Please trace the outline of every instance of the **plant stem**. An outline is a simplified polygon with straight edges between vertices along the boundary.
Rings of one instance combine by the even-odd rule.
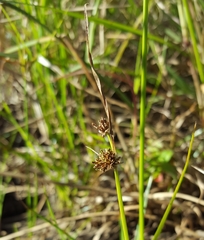
[[[127,226],[125,214],[123,202],[122,197],[120,182],[119,177],[118,170],[116,169],[114,169],[114,174],[115,178],[116,188],[118,200],[120,212],[120,218],[122,225],[123,235],[125,240],[129,240],[129,238]]]
[[[178,182],[175,189],[172,197],[170,201],[158,227],[156,231],[152,240],[157,240],[166,222],[168,216],[172,208],[173,203],[176,198],[176,194],[177,194],[179,190],[185,176],[185,174],[187,170],[189,163],[192,150],[193,143],[194,139],[194,136],[196,128],[196,124],[195,123],[193,132],[191,138],[191,139],[185,164]]]
[[[193,24],[193,20],[191,16],[187,0],[182,0],[183,4],[184,12],[186,17],[187,23],[189,30],[192,44],[195,58],[199,75],[200,77],[201,82],[204,83],[204,75],[203,66],[202,64],[200,55],[198,49],[198,44],[196,40],[196,36]]]
[[[139,238],[143,240],[144,232],[144,155],[145,135],[145,114],[146,94],[146,83],[147,53],[148,32],[148,0],[143,0],[143,23],[142,44],[142,62],[141,83],[141,91],[140,112],[140,150],[139,171]]]
[[[115,178],[116,188],[117,193],[118,201],[120,212],[120,218],[123,232],[124,240],[129,240],[129,238],[127,226],[125,214],[123,202],[122,198],[122,194],[121,189],[119,176],[117,168],[115,169],[114,170],[114,174]],[[112,151],[115,153],[116,153],[116,150],[113,138],[109,135],[108,136],[108,137]]]

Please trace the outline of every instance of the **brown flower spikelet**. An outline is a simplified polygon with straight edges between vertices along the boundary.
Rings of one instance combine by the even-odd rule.
[[[100,171],[105,172],[111,169],[114,169],[119,163],[120,165],[120,157],[117,157],[115,153],[110,149],[104,149],[106,150],[101,150],[96,160],[92,162],[94,165],[94,169]]]
[[[103,138],[105,136],[110,132],[109,123],[106,118],[102,118],[98,121],[98,125],[97,125],[94,123],[92,123],[92,126],[97,129],[98,133],[102,135]]]

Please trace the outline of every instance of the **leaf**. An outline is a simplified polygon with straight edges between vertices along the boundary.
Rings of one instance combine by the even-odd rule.
[[[89,31],[88,24],[87,7],[86,9],[87,5],[86,3],[84,6],[85,23],[86,33],[86,39],[88,50],[89,61],[91,66],[92,73],[94,77],[96,84],[100,94],[102,103],[104,107],[109,124],[109,134],[113,137],[112,123],[111,118],[110,110],[106,99],[102,91],[101,84],[100,80],[94,68],[92,55],[91,53],[89,39]]]
[[[161,151],[158,157],[158,161],[162,163],[169,162],[171,159],[173,155],[173,151],[168,149],[166,150]]]

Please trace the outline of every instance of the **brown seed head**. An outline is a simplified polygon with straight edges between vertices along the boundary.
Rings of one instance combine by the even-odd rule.
[[[109,127],[109,123],[106,118],[102,118],[98,121],[98,125],[97,125],[93,123],[92,124],[93,127],[97,129],[98,133],[102,135],[102,137],[106,136],[110,131]]]
[[[105,172],[111,169],[114,169],[119,163],[120,165],[120,157],[117,157],[115,153],[112,150],[108,149],[109,150],[105,149],[106,150],[101,150],[99,154],[98,155],[97,159],[94,162],[93,160],[94,168],[94,169],[100,171]]]

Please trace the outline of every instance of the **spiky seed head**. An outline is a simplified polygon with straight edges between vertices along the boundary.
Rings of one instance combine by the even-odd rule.
[[[110,131],[109,123],[106,118],[102,118],[98,121],[98,125],[97,125],[93,123],[92,124],[93,127],[97,129],[98,133],[102,135],[102,137],[106,136]]]
[[[106,150],[101,150],[98,155],[98,156],[94,162],[93,160],[94,168],[95,170],[105,172],[109,170],[113,169],[121,162],[119,157],[110,149],[104,149]]]

